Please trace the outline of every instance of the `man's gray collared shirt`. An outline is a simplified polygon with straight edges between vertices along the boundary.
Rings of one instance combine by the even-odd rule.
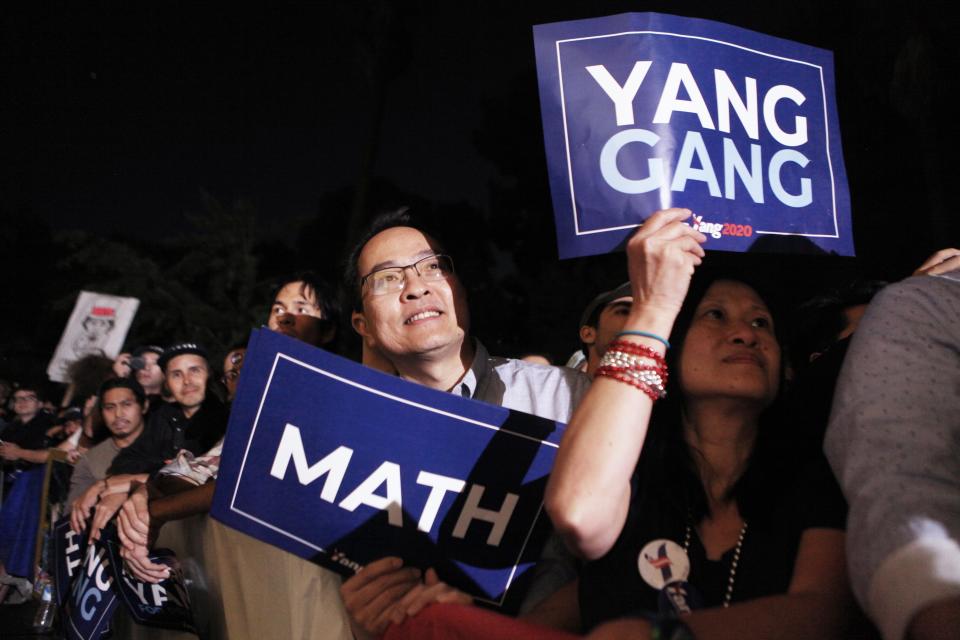
[[[523,361],[491,356],[479,341],[475,341],[476,350],[473,363],[461,382],[452,390],[466,397],[545,418],[566,423],[589,387],[590,379],[585,374],[568,368],[533,364]]]

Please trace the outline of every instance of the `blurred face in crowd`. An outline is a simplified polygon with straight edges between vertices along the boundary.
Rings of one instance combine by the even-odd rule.
[[[199,408],[205,398],[206,386],[209,375],[209,368],[206,360],[201,356],[194,354],[184,354],[173,358],[167,363],[165,375],[166,382],[175,400],[181,407],[187,417],[191,417]]]
[[[141,405],[133,391],[122,387],[106,390],[102,397],[101,411],[105,424],[115,440],[125,443],[132,442],[142,432],[146,407]]]
[[[683,343],[680,361],[680,385],[686,401],[715,397],[738,398],[764,409],[773,401],[779,390],[781,352],[774,328],[772,316],[764,302],[752,288],[740,282],[720,279],[711,285],[697,307],[688,332]]]
[[[20,422],[25,423],[33,419],[39,410],[41,405],[36,391],[28,389],[19,389],[13,393],[13,410]]]
[[[362,312],[353,313],[353,326],[369,346],[390,360],[412,356],[437,358],[458,357],[470,325],[465,295],[457,276],[451,273],[439,278],[421,276],[419,270],[437,267],[427,259],[443,252],[434,240],[420,231],[409,227],[394,227],[377,234],[367,243],[359,254],[357,268],[364,282],[361,286]],[[376,271],[395,267],[402,267],[402,284],[377,293],[372,286],[373,275]],[[412,265],[425,260],[429,264],[423,263],[415,269]]]
[[[68,437],[72,435],[82,428],[82,421],[79,419],[72,419],[66,421],[63,426],[64,434]]]
[[[162,370],[157,363],[159,358],[157,354],[150,351],[145,351],[140,357],[144,360],[145,366],[135,372],[135,377],[137,381],[148,395],[157,394],[161,392],[164,375]]]
[[[268,326],[271,330],[281,333],[315,346],[321,346],[333,338],[331,328],[325,328],[322,322],[323,316],[316,294],[312,287],[301,281],[294,281],[283,286],[277,294],[270,311]]]
[[[590,364],[598,366],[599,360],[607,350],[608,346],[622,329],[630,312],[633,299],[630,295],[610,301],[601,311],[597,319],[597,323],[595,327],[587,325],[581,327],[580,334],[581,341],[588,346]]]
[[[228,399],[233,400],[235,396],[238,383],[239,375],[241,370],[246,349],[244,348],[240,348],[229,351],[224,359],[223,368],[223,382],[227,389],[228,393]]]

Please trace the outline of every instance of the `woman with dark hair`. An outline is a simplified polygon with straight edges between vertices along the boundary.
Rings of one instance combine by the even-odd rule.
[[[844,505],[836,484],[821,460],[796,460],[777,415],[783,366],[774,313],[756,288],[740,280],[722,279],[690,285],[693,271],[702,262],[704,237],[685,223],[690,211],[675,209],[655,213],[627,245],[634,304],[622,334],[610,345],[592,387],[567,428],[547,490],[547,511],[571,548],[588,560],[578,582],[580,623],[601,637],[662,638],[825,638],[842,636],[851,602],[844,561]]]

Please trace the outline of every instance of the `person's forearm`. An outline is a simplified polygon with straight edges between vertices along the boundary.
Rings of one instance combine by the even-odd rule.
[[[168,495],[155,499],[151,499],[149,503],[149,511],[151,522],[156,525],[173,520],[177,520],[204,513],[208,513],[212,505],[215,488],[215,482],[209,482],[200,486],[196,486],[181,492]]]
[[[19,456],[20,460],[36,464],[45,464],[49,458],[49,453],[47,449],[30,450],[26,449],[20,449]]]
[[[596,379],[565,431],[547,489],[546,507],[555,525],[572,549],[590,559],[598,558],[608,551],[619,535],[627,514],[630,494],[630,481],[645,439],[653,402],[645,393],[630,385],[610,378],[601,377]],[[665,335],[669,333],[674,318],[641,309],[630,316],[624,330],[637,329]],[[639,339],[643,344],[662,354],[664,346],[654,340]]]
[[[147,481],[149,474],[143,473],[138,474],[121,474],[105,478],[102,482],[101,495],[106,495],[123,492],[130,492],[131,484],[135,482],[142,483]]]

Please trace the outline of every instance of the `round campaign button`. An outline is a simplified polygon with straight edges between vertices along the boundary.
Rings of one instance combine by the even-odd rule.
[[[667,539],[657,539],[648,543],[641,549],[637,560],[639,572],[644,581],[655,589],[662,589],[666,584],[679,580],[686,580],[689,574],[690,566],[689,559],[684,549],[679,544]]]

